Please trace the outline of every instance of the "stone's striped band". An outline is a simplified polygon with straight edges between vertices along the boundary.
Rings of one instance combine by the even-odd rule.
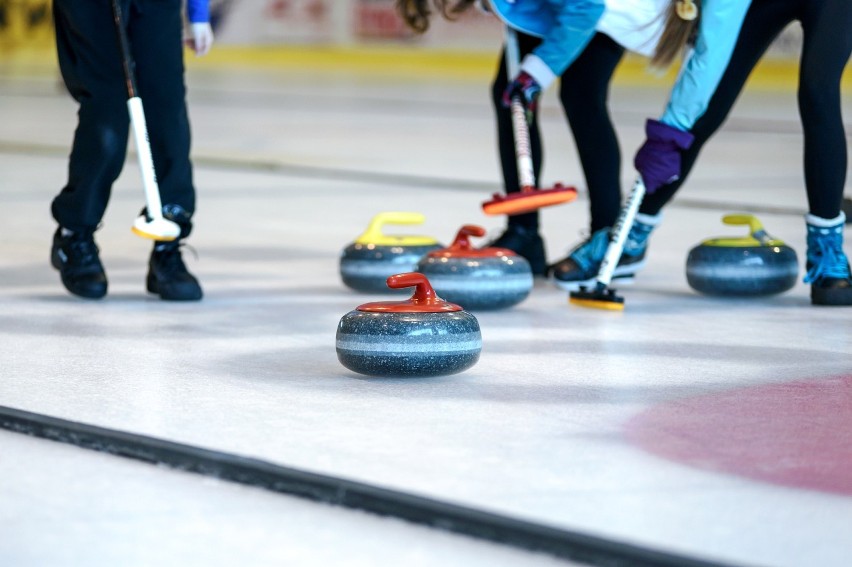
[[[339,335],[336,342],[338,350],[344,350],[354,353],[363,352],[387,354],[409,353],[413,354],[418,353],[456,353],[476,351],[480,351],[482,347],[481,335],[470,333],[467,337],[451,342],[415,342],[411,341],[391,342],[384,340],[362,340],[358,335]]]
[[[341,264],[341,271],[353,277],[384,277],[384,279],[395,274],[415,271],[418,258],[398,256],[391,259],[385,262],[379,262],[367,260],[347,260]]]
[[[521,256],[498,256],[487,258],[437,258],[426,256],[418,263],[417,270],[427,276],[438,295],[447,301],[461,305],[464,309],[479,310],[491,310],[511,307],[526,299],[533,287],[534,281],[529,263]]]
[[[435,289],[439,291],[440,296],[440,290],[459,291],[496,292],[517,292],[521,291],[528,292],[534,283],[531,274],[513,276],[509,275],[498,278],[487,278],[476,275],[466,276],[458,276],[442,274],[430,276],[430,281]]]
[[[712,246],[703,244],[693,248],[688,255],[686,266],[687,283],[695,290],[709,295],[726,296],[753,296],[770,295],[784,292],[795,286],[799,270],[798,261],[795,251],[788,246],[764,246],[744,247]]]
[[[386,286],[386,278],[397,274],[416,271],[418,261],[429,251],[440,248],[440,244],[416,246],[382,246],[353,243],[344,249],[341,255],[339,264],[341,277],[344,284],[351,288],[359,291],[400,293],[400,290],[392,290]]]
[[[745,277],[751,279],[767,279],[789,275],[796,277],[798,274],[798,266],[794,264],[785,266],[781,265],[776,266],[760,265],[758,269],[751,265],[731,265],[716,264],[712,265],[692,265],[687,268],[687,273],[694,275],[708,277],[742,278]]]
[[[404,340],[408,342],[427,342],[431,344],[438,342],[454,342],[460,336],[481,335],[478,321],[471,315],[463,311],[434,313],[423,312],[415,313],[399,313],[371,312],[354,310],[343,317],[338,326],[338,337],[349,335],[359,336],[362,341],[376,342]]]
[[[457,373],[469,368],[479,360],[482,344],[479,323],[473,315],[464,311],[431,313],[427,312],[367,312],[354,310],[343,317],[338,326],[336,338],[337,357],[346,368],[362,374],[377,376],[423,377]]]

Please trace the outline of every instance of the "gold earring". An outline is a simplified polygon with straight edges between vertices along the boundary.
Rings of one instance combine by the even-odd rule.
[[[693,0],[678,0],[676,4],[676,13],[682,20],[689,21],[695,20],[698,16],[698,9]]]

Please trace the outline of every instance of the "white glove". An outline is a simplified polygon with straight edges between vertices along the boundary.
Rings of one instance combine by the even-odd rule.
[[[186,41],[187,45],[194,50],[196,56],[202,56],[208,53],[213,45],[214,39],[212,28],[208,22],[203,22],[199,23],[192,23],[190,26],[190,34]]]

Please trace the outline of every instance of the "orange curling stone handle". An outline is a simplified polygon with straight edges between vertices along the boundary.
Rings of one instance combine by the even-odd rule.
[[[449,247],[432,251],[427,253],[427,257],[434,258],[491,258],[503,256],[516,256],[517,254],[510,249],[496,247],[474,248],[470,241],[470,236],[481,237],[486,234],[486,229],[478,225],[470,225],[463,225],[457,234],[454,241]]]
[[[468,224],[462,226],[458,232],[454,241],[449,248],[460,249],[471,249],[470,236],[481,237],[486,234],[485,228],[478,225]]]
[[[450,303],[440,298],[425,275],[418,272],[409,272],[390,276],[387,280],[387,286],[395,290],[414,286],[415,290],[411,298],[404,301],[375,302],[367,303],[357,307],[357,311],[368,312],[413,313],[434,313],[463,311],[462,307],[456,304]]]

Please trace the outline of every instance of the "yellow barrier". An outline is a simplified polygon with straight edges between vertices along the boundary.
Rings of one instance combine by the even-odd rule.
[[[55,73],[56,62],[54,34],[50,0],[0,0],[0,69],[7,74],[17,71],[22,71],[28,74],[35,72],[46,72]]]
[[[329,73],[342,72],[374,77],[389,77],[428,82],[439,76],[461,81],[481,82],[491,80],[497,63],[497,53],[444,51],[400,45],[342,47],[290,46],[244,47],[219,45],[205,58],[194,59],[190,54],[187,59],[189,66],[201,69],[234,67],[306,72]],[[771,58],[767,57],[760,62],[750,77],[749,87],[768,90],[795,90],[798,84],[798,58]],[[649,70],[646,59],[635,55],[627,55],[617,70],[615,80],[617,84],[636,86],[666,86],[672,84],[676,75],[675,67],[662,74]],[[852,69],[847,68],[842,80],[843,88],[852,88]]]
[[[0,53],[7,54],[13,51],[50,49],[53,45],[53,26],[50,0],[0,0]]]

